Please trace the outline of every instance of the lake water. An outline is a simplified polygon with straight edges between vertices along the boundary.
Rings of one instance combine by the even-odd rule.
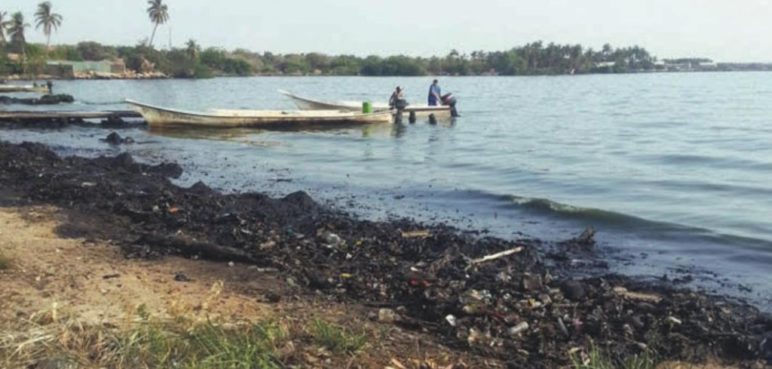
[[[303,189],[319,200],[373,218],[408,216],[427,221],[446,221],[462,228],[486,229],[501,237],[527,236],[560,241],[579,234],[588,225],[596,228],[601,249],[615,251],[621,261],[635,256],[635,264],[611,261],[613,271],[654,276],[689,270],[703,274],[696,286],[711,291],[728,282],[730,287],[720,290],[751,299],[764,309],[772,309],[772,73],[698,73],[600,76],[441,78],[441,87],[457,96],[462,117],[453,122],[314,131],[272,131],[240,130],[157,134],[140,128],[120,132],[138,140],[134,145],[114,148],[98,140],[108,132],[72,126],[58,131],[36,130],[0,131],[3,140],[45,142],[65,154],[96,155],[126,150],[146,161],[175,160],[188,170],[179,183],[187,185],[199,180],[226,191],[257,190],[279,195]],[[125,98],[195,110],[211,108],[292,109],[292,103],[275,91],[282,89],[326,99],[385,101],[396,84],[404,87],[409,101],[423,104],[431,78],[262,77],[258,78],[229,78],[195,81],[58,81],[54,92],[73,94],[80,102],[66,109],[127,109],[119,102]]]

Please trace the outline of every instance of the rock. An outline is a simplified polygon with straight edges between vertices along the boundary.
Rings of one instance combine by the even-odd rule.
[[[39,98],[20,98],[4,96],[0,96],[0,104],[11,104],[34,105],[54,105],[64,103],[71,103],[75,100],[73,96],[65,94],[60,94],[52,95],[48,94],[50,95],[45,95]]]
[[[576,239],[577,243],[587,246],[591,246],[595,244],[594,235],[595,237],[596,232],[593,227],[587,227],[584,232]]]
[[[275,245],[276,247],[276,242],[272,240],[270,240],[259,245],[259,249],[262,251],[273,249]]]
[[[533,275],[525,272],[522,279],[521,284],[522,289],[526,291],[537,291],[543,289],[543,284],[542,279],[540,275]]]
[[[641,329],[646,327],[644,326],[646,326],[642,317],[643,316],[637,315],[636,315],[631,318],[631,321],[635,328]]]
[[[112,132],[104,139],[101,140],[112,145],[130,144],[135,142],[133,139],[129,137],[125,138],[122,138],[118,133],[114,132]]]
[[[174,276],[174,280],[178,282],[190,282],[191,280],[187,275],[181,272],[177,272]]]
[[[61,358],[47,358],[36,363],[30,368],[39,369],[75,369],[79,367],[77,364],[67,359]]]
[[[274,292],[268,291],[270,292],[265,293],[264,298],[265,296],[266,301],[270,302],[271,303],[277,303],[281,301],[282,296]]]
[[[557,322],[558,322],[558,326],[562,333],[567,336],[570,336],[569,332],[562,318],[558,317]]]
[[[508,329],[508,334],[511,336],[515,336],[529,329],[529,324],[526,322],[521,322],[519,324]]]
[[[122,143],[122,138],[118,133],[114,132],[111,132],[103,141],[114,145],[118,145]]]
[[[399,316],[395,311],[391,309],[384,308],[379,310],[378,315],[378,321],[382,323],[393,323],[397,321],[399,321]]]
[[[667,322],[672,324],[675,325],[681,325],[682,323],[682,321],[681,320],[677,318],[672,316],[668,316],[666,319]]]
[[[585,286],[582,282],[575,280],[568,280],[562,284],[561,289],[564,295],[569,299],[575,301],[581,301],[585,299],[587,295],[587,292]]]
[[[324,232],[322,235],[322,239],[328,244],[332,246],[336,246],[340,245],[344,242],[343,241],[340,236],[334,233],[330,232]]]
[[[772,365],[772,332],[767,334],[766,338],[762,341],[760,345],[760,349],[761,357],[765,359],[768,364]]]

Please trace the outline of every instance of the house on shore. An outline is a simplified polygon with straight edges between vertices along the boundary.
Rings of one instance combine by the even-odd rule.
[[[48,61],[46,64],[46,74],[56,78],[67,78],[71,79],[78,78],[114,78],[122,76],[126,74],[126,67],[125,62],[120,58],[115,60],[89,61]]]

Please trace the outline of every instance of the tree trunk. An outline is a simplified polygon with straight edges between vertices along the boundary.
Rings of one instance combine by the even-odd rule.
[[[150,38],[149,46],[152,48],[154,38],[158,25],[158,23],[156,23],[153,29],[153,31],[151,35],[151,40]]]
[[[47,36],[46,52],[45,56],[47,61],[49,55],[50,49],[50,36],[51,38],[50,32]]]
[[[22,74],[25,75],[26,75],[26,50],[25,43],[23,40],[21,44],[22,54]]]

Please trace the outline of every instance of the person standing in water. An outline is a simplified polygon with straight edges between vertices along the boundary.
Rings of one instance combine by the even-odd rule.
[[[400,110],[404,109],[407,105],[406,101],[405,101],[403,92],[401,87],[397,86],[390,98],[389,104],[391,109],[396,109]]]
[[[428,100],[428,106],[439,106],[442,100],[441,97],[441,89],[438,84],[438,80],[435,79],[430,87],[429,91]]]

